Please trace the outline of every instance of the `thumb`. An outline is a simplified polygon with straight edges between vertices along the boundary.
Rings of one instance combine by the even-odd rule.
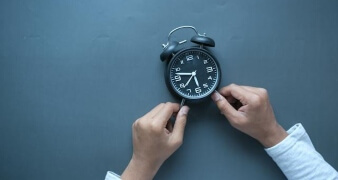
[[[214,101],[219,109],[220,109],[221,113],[225,115],[228,120],[232,120],[236,117],[238,113],[236,109],[234,109],[234,107],[220,94],[219,94],[216,90],[212,96],[213,101]]]
[[[183,106],[178,113],[176,119],[173,129],[172,136],[174,142],[180,144],[182,143],[184,134],[185,126],[186,126],[187,116],[189,111],[189,107],[187,106]]]

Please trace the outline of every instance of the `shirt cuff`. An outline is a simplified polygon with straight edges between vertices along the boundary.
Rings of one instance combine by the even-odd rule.
[[[288,130],[287,132],[289,135],[283,140],[274,146],[273,147],[267,148],[264,150],[272,157],[276,157],[285,152],[296,144],[299,140],[300,139],[304,140],[307,145],[311,148],[314,149],[314,147],[310,139],[301,123],[297,123]]]
[[[105,180],[120,180],[121,179],[119,175],[113,172],[109,171],[108,171],[106,175]]]

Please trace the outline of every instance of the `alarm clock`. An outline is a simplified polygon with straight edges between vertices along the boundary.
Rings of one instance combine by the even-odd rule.
[[[171,93],[177,97],[182,99],[181,105],[183,105],[185,101],[190,102],[200,102],[207,99],[219,86],[221,79],[221,70],[218,61],[206,47],[215,47],[215,43],[214,40],[204,34],[199,34],[195,27],[191,26],[181,26],[171,30],[168,36],[168,41],[166,44],[162,44],[163,48],[163,52],[161,53],[160,58],[163,62],[167,62],[167,66],[164,75],[166,84]],[[190,41],[195,45],[184,48],[180,48],[181,44],[185,43],[187,40],[179,41],[181,42],[171,40],[171,35],[177,31],[186,28],[194,30],[195,34]]]

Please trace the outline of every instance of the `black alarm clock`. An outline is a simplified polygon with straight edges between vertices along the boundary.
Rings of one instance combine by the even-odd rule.
[[[176,97],[182,98],[181,106],[186,100],[189,102],[200,102],[208,98],[219,86],[221,79],[221,71],[217,60],[206,47],[214,47],[215,43],[214,40],[204,34],[199,34],[194,26],[180,26],[171,31],[168,36],[168,42],[162,45],[164,49],[160,56],[161,60],[168,62],[165,72],[165,81],[168,88]],[[191,38],[192,43],[197,45],[181,49],[178,47],[187,41],[185,40],[179,42],[170,40],[171,34],[176,31],[185,28],[193,29],[196,35]]]

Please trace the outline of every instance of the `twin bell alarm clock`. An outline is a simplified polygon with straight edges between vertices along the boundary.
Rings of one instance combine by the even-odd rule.
[[[163,51],[160,56],[161,61],[168,63],[164,75],[165,81],[168,88],[173,95],[181,99],[182,99],[181,105],[183,105],[185,101],[190,102],[201,102],[210,96],[219,86],[221,79],[221,70],[217,60],[207,48],[210,47],[215,47],[215,42],[212,38],[208,37],[204,34],[199,34],[195,27],[191,26],[180,26],[169,32],[167,43],[162,45],[163,47]],[[182,48],[182,44],[187,42],[186,40],[180,41],[176,41],[171,39],[172,34],[182,29],[192,29],[194,33],[190,40],[194,45]]]

